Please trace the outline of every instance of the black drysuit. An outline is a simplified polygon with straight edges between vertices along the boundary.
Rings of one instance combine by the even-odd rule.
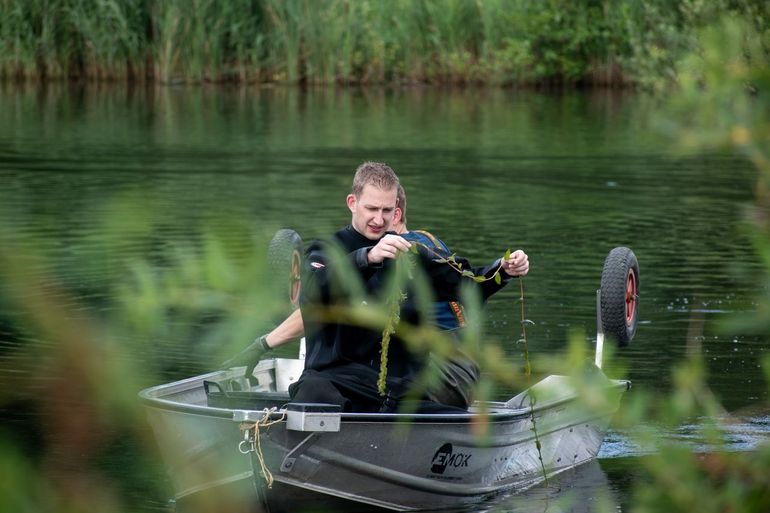
[[[383,291],[385,282],[394,267],[393,259],[378,265],[368,265],[368,251],[377,243],[360,234],[350,225],[334,234],[333,241],[342,249],[349,269],[339,269],[339,263],[331,264],[329,257],[330,249],[328,243],[313,242],[307,249],[304,267],[301,306],[307,346],[304,373],[289,389],[293,402],[303,402],[339,404],[344,411],[367,412],[390,412],[395,410],[425,363],[425,355],[413,354],[395,334],[391,339],[388,356],[386,396],[380,396],[376,388],[379,373],[382,330],[374,330],[328,319],[328,308],[341,305],[350,306],[350,297],[339,273],[355,273],[360,280],[367,298],[374,298]],[[437,256],[420,247],[418,262],[427,275],[437,301],[457,300],[461,284],[467,281],[479,287],[482,299],[486,299],[506,284],[507,275],[501,272],[503,279],[499,285],[494,279],[479,284],[462,275],[445,263],[436,262]],[[422,317],[411,297],[401,303],[400,322],[420,323]],[[499,260],[485,268],[470,268],[467,261],[455,256],[456,263],[478,276],[491,276],[499,266]],[[423,412],[448,410],[424,400],[419,406]]]

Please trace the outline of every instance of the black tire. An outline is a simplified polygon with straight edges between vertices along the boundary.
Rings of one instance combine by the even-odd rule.
[[[638,322],[639,306],[639,268],[637,260],[632,250],[626,247],[617,247],[612,250],[605,259],[601,280],[601,294],[600,307],[603,331],[607,335],[615,339],[620,347],[624,347],[630,344],[636,332]]]
[[[291,311],[299,308],[299,300],[301,288],[300,276],[302,263],[303,247],[301,237],[292,229],[279,229],[273,237],[269,245],[267,258],[269,277],[273,292],[283,301],[287,298]]]

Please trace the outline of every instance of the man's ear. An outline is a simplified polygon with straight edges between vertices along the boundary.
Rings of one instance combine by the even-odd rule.
[[[393,218],[392,225],[400,224],[402,215],[402,210],[398,207],[396,207]]]
[[[349,209],[352,213],[354,211],[357,200],[354,194],[348,194],[346,198],[346,202]]]

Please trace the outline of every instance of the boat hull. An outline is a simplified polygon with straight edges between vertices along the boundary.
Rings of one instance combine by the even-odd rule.
[[[374,508],[403,511],[463,508],[504,492],[524,490],[557,473],[594,459],[599,451],[604,434],[628,382],[603,379],[604,399],[591,406],[582,401],[570,378],[551,376],[505,403],[501,402],[479,404],[467,414],[328,414],[338,426],[336,430],[292,428],[283,406],[289,400],[285,393],[256,392],[247,395],[252,402],[231,407],[209,406],[211,399],[204,388],[204,382],[226,382],[236,374],[226,370],[146,390],[141,394],[179,502],[234,503],[230,510],[301,511],[328,505],[336,511],[370,511]]]
[[[363,417],[343,419],[339,433],[292,432],[279,424],[260,431],[262,456],[274,479],[283,485],[317,492],[373,506],[400,511],[453,508],[480,502],[494,495],[510,490],[523,490],[542,481],[547,477],[596,458],[611,416],[610,412],[590,415],[578,410],[578,401],[568,401],[539,411],[505,415],[498,410],[486,425],[479,417],[432,420],[420,418],[367,419]],[[251,457],[256,479],[268,504],[281,499],[279,492],[268,489],[256,454]]]

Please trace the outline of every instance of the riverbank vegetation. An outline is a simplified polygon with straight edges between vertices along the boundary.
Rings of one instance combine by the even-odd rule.
[[[747,18],[753,23],[767,28],[769,8],[760,0],[679,1],[638,0],[551,0],[539,2],[524,0],[361,0],[0,0],[0,77],[6,81],[91,80],[150,81],[164,83],[228,82],[310,84],[463,84],[602,86],[648,85],[673,78],[675,62],[686,52],[698,49],[697,31],[722,15]]]

